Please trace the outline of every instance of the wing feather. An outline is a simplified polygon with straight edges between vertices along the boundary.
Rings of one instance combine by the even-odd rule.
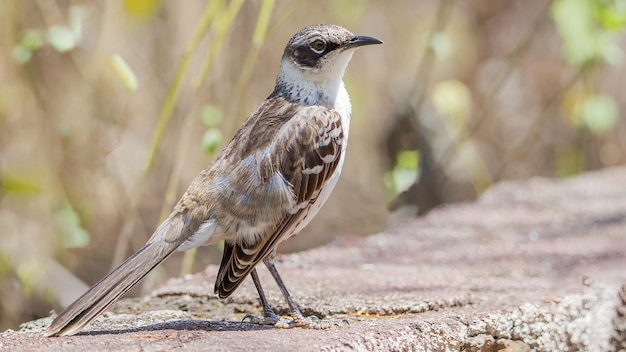
[[[310,205],[315,203],[326,182],[334,173],[341,159],[343,136],[341,117],[337,111],[318,106],[296,109],[289,109],[293,114],[276,133],[271,144],[270,151],[255,155],[259,170],[271,170],[278,173],[290,185],[294,198],[292,209],[287,209],[282,217],[255,243],[237,242],[227,242],[215,285],[215,291],[220,298],[226,298],[232,294],[259,261],[271,254],[281,241],[292,236],[294,231],[307,215]],[[265,172],[259,174],[266,179],[261,182],[267,182],[274,177],[273,173]],[[285,122],[285,115],[281,119]]]

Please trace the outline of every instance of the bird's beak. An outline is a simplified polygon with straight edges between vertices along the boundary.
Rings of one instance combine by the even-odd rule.
[[[374,37],[366,36],[355,36],[350,39],[350,41],[342,45],[343,49],[351,48],[368,45],[378,44],[382,44],[384,43],[380,40]]]

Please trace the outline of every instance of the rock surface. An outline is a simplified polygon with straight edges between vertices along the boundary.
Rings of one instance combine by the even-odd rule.
[[[329,245],[297,254],[282,257],[277,265],[293,295],[305,313],[330,320],[347,320],[349,325],[328,330],[274,329],[239,322],[246,313],[261,314],[252,282],[246,282],[232,298],[222,302],[212,296],[213,284],[217,268],[211,265],[202,273],[170,281],[145,298],[122,300],[76,337],[43,338],[41,332],[51,320],[47,318],[23,324],[20,331],[6,331],[0,335],[0,350],[125,351],[158,351],[179,349],[191,351],[232,350],[297,350],[314,351],[353,350],[576,351],[605,351],[626,349],[626,292],[623,286],[626,282],[626,168],[614,168],[559,181],[539,178],[501,184],[488,191],[475,203],[448,206],[379,234],[360,238],[342,238]],[[285,305],[269,274],[262,268],[260,274],[271,303],[282,313],[286,312]]]

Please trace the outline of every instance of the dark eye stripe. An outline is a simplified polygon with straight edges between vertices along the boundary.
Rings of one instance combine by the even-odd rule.
[[[320,53],[313,51],[309,45],[303,45],[296,48],[293,52],[294,59],[297,64],[301,66],[310,67],[315,67],[319,61],[319,59],[328,53],[338,48],[340,45],[336,43],[326,42],[326,47],[324,51]]]

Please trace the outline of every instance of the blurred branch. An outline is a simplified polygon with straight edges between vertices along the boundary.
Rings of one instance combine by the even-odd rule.
[[[548,18],[548,8],[551,3],[547,3],[541,10],[531,25],[527,33],[518,44],[505,58],[505,62],[501,67],[491,88],[485,96],[483,97],[478,105],[479,109],[474,118],[470,120],[470,125],[459,133],[451,144],[445,149],[439,162],[442,166],[450,163],[456,154],[457,147],[469,139],[478,129],[486,119],[493,100],[496,94],[501,88],[504,83],[508,80],[513,70],[521,61],[525,56],[532,45],[533,40],[540,31]],[[495,180],[499,179],[496,176]]]
[[[234,92],[234,99],[238,101],[243,101],[253,73],[260,49],[264,43],[267,36],[276,31],[277,28],[288,19],[290,14],[298,7],[300,0],[291,1],[286,9],[277,15],[275,20],[269,21],[275,2],[274,0],[264,1],[260,10],[253,36],[253,44],[247,52]],[[241,109],[245,107],[241,104],[233,104],[228,107],[231,109],[226,115],[235,117],[226,121],[227,125],[224,129],[227,135],[233,134],[236,129],[245,117],[245,113]]]
[[[177,191],[177,186],[179,182],[182,169],[185,163],[185,157],[187,150],[189,138],[193,130],[194,114],[188,113],[183,121],[183,125],[180,134],[174,160],[175,164],[169,179],[159,217],[160,221],[164,220],[168,215],[176,199]],[[205,33],[214,22],[216,15],[220,14],[219,10],[224,0],[219,0],[210,3],[206,11],[206,16],[202,21],[202,27]],[[194,104],[191,106],[196,108],[199,94],[198,86],[193,85],[195,89]]]
[[[223,45],[225,37],[232,28],[232,24],[235,18],[244,2],[243,0],[232,0],[228,5],[226,9],[220,13],[215,24],[216,29],[216,33],[211,44],[207,58],[202,67],[201,71],[196,80],[192,81],[192,87],[197,88],[202,84],[208,75],[212,67],[216,55],[218,51]]]
[[[258,56],[259,51],[265,41],[269,25],[269,20],[271,16],[275,1],[273,0],[263,1],[261,8],[259,12],[253,36],[252,45],[248,51],[243,63],[240,75],[235,88],[235,99],[240,99],[244,96],[250,81]],[[238,118],[228,119],[229,125],[226,127],[228,132],[233,131],[240,122]],[[232,104],[231,116],[238,117],[241,112],[242,104]]]
[[[195,53],[199,45],[209,28],[221,4],[221,1],[215,1],[208,5],[196,29],[192,38],[187,44],[176,72],[165,99],[163,106],[159,115],[155,133],[152,142],[150,150],[150,155],[144,168],[145,172],[149,171],[152,167],[157,153],[161,144],[167,127],[180,92],[182,81],[186,74],[192,57]]]
[[[289,20],[294,11],[300,6],[302,0],[291,0],[285,10],[275,16],[274,20],[271,21],[269,25],[269,29],[266,31],[270,34],[276,32],[276,30],[282,26],[285,22]]]
[[[125,220],[117,243],[112,262],[112,269],[121,263],[125,255],[128,245],[129,239],[133,229],[137,206],[139,202],[141,190],[144,183],[145,178],[152,168],[155,159],[162,142],[174,108],[180,92],[182,81],[187,72],[191,58],[195,53],[202,39],[208,30],[221,4],[221,0],[210,3],[205,10],[191,40],[187,43],[174,77],[174,79],[170,86],[158,119],[155,132],[152,140],[149,157],[147,159],[142,173],[135,186],[130,198],[130,202],[128,214]]]
[[[402,133],[405,128],[409,128],[420,137],[419,119],[416,118],[420,113],[426,95],[425,92],[429,84],[435,60],[435,52],[432,44],[432,40],[436,35],[444,30],[454,8],[455,0],[440,0],[434,23],[428,35],[428,40],[423,52],[422,59],[418,67],[415,81],[416,85],[411,94],[410,103],[406,111],[396,116],[396,120],[394,124],[400,130],[391,131],[391,135]],[[412,185],[406,190],[398,195],[389,203],[388,208],[392,211],[406,204],[414,203],[411,200],[411,195],[416,195],[415,204],[418,198],[422,196],[414,192],[419,181],[422,177],[418,172],[418,177]],[[423,166],[421,175],[423,175],[437,165],[436,164]],[[430,148],[421,148],[425,146],[423,138],[419,137],[418,142],[421,146],[419,147],[420,151],[431,150]],[[422,166],[428,160],[435,161],[429,156],[422,155]],[[389,136],[396,141],[398,138]]]
[[[433,67],[435,59],[435,53],[432,44],[432,39],[439,33],[444,31],[452,12],[456,0],[441,0],[438,7],[435,22],[428,35],[428,41],[426,46],[417,72],[416,79],[417,84],[411,95],[413,98],[410,106],[413,111],[413,115],[417,116],[421,110],[425,96],[426,96],[425,91],[429,84],[431,75],[433,71]]]
[[[550,112],[553,108],[572,87],[576,83],[582,78],[588,67],[583,64],[578,70],[574,76],[557,92],[549,98],[539,116],[536,118],[528,132],[520,143],[505,157],[495,175],[496,179],[500,179],[503,174],[509,165],[523,157],[531,149],[530,147],[541,135],[547,122],[551,116]]]
[[[491,87],[478,104],[478,110],[466,129],[460,129],[451,142],[443,152],[441,158],[435,160],[432,155],[425,155],[421,152],[422,160],[422,170],[414,184],[390,203],[390,209],[395,209],[405,204],[410,203],[418,199],[427,199],[431,201],[441,200],[436,195],[422,196],[416,193],[424,192],[424,188],[432,189],[441,188],[444,182],[435,180],[442,180],[446,177],[442,167],[450,163],[457,154],[458,148],[470,139],[487,118],[490,107],[495,96],[528,52],[536,36],[547,22],[549,1],[541,9],[533,21],[527,32],[517,45],[506,57]],[[429,61],[422,65],[419,72],[430,73],[434,54],[431,49]],[[420,150],[431,151],[431,148],[423,148],[427,143],[422,140],[426,134],[418,131],[421,127],[417,126],[419,138]],[[417,107],[421,108],[422,101],[425,97],[423,85],[419,89],[420,93]],[[414,123],[419,123],[419,119],[415,118],[420,111],[416,109],[408,116],[413,116]],[[476,190],[477,194],[489,185],[481,184]],[[443,13],[443,4],[441,4],[439,13]],[[424,165],[428,162],[436,163],[433,165]],[[419,182],[424,182],[424,186],[420,187]],[[493,179],[498,179],[499,173]],[[425,209],[420,209],[421,214]]]

